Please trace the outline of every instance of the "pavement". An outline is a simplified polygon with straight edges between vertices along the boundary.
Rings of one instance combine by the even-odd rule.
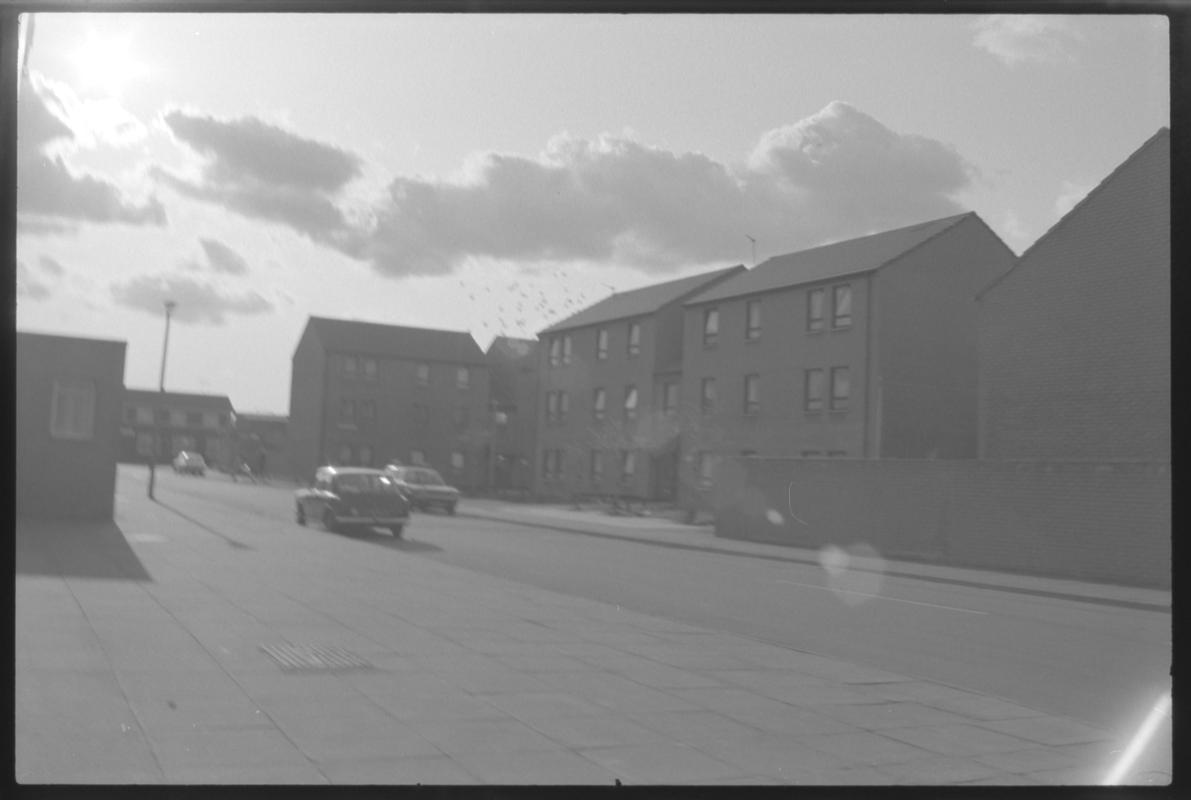
[[[17,521],[15,778],[22,784],[560,784],[1049,785],[1102,783],[1130,744],[1093,727],[991,697],[644,614],[409,556],[418,543],[395,540],[384,548],[360,546],[280,520],[247,522],[159,490],[157,504],[135,491],[120,490],[114,524],[96,525]],[[604,518],[592,512],[475,500],[461,504],[459,513],[541,525],[588,535],[647,539],[660,545],[711,549],[746,557],[818,559],[814,551],[717,539],[709,530],[651,518]],[[1014,590],[1073,593],[1119,603],[1170,604],[1163,593],[890,562],[884,569],[918,571],[932,579],[985,582]],[[1126,773],[1127,784],[1167,783],[1169,773]]]

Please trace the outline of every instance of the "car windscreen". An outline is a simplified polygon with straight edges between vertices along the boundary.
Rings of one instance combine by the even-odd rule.
[[[397,488],[390,476],[375,474],[357,473],[359,474],[345,474],[337,476],[335,484],[337,491],[347,493],[382,492],[396,492]]]
[[[444,485],[444,481],[438,473],[434,471],[423,471],[421,474],[421,481],[419,482],[429,485]]]

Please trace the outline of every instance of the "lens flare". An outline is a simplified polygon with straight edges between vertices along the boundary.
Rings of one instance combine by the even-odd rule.
[[[1137,759],[1145,749],[1158,727],[1170,710],[1171,706],[1171,692],[1165,692],[1152,709],[1120,758],[1103,781],[1103,785],[1118,785]]]

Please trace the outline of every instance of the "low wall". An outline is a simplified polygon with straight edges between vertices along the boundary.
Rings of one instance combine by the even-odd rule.
[[[954,565],[1165,588],[1171,585],[1171,471],[1168,463],[1102,462],[1029,462],[743,458],[722,462],[709,500],[715,512],[717,536],[807,547],[869,545],[888,558],[900,557]]]

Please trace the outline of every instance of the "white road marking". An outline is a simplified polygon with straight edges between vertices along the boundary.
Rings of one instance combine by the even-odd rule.
[[[955,607],[924,602],[907,600],[881,595],[877,595],[847,590],[839,590],[819,585],[781,579],[774,579],[779,583],[794,585],[836,593],[845,593],[864,597],[877,598],[889,601],[925,606],[981,615],[986,615],[990,612]]]

